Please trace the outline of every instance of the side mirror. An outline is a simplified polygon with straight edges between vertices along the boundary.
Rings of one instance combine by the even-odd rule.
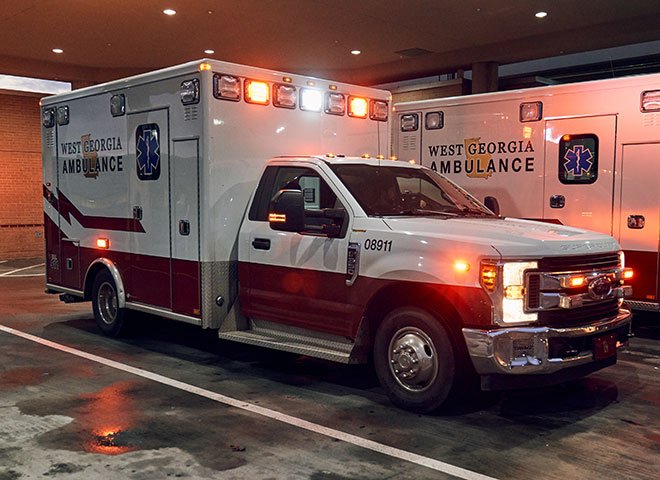
[[[304,230],[304,199],[302,190],[291,190],[285,189],[278,192],[273,198],[270,203],[268,216],[270,227],[275,230],[294,232],[300,232]]]
[[[495,215],[500,216],[500,209],[498,201],[495,197],[491,196],[486,196],[484,200],[484,205],[495,214]]]

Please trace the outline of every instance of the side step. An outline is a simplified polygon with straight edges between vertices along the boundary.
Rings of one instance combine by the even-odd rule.
[[[277,324],[270,322],[255,320],[250,320],[250,328],[246,330],[220,331],[218,335],[220,339],[249,344],[324,359],[341,363],[360,363],[361,360],[351,355],[356,344],[352,341],[338,336],[310,331],[304,329]]]

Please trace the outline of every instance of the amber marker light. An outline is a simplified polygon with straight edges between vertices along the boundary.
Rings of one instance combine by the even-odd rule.
[[[623,277],[625,280],[629,280],[633,278],[634,275],[633,270],[632,268],[625,268],[623,273]]]
[[[407,162],[413,165],[416,164],[416,160],[415,159],[411,159]]]
[[[332,90],[337,90],[338,87],[335,85],[329,85],[329,89]]]
[[[585,282],[585,278],[583,277],[572,277],[569,282],[571,287],[578,287],[582,286]]]
[[[461,273],[467,272],[471,269],[469,263],[462,261],[457,261],[454,265],[454,269],[457,271]]]
[[[494,292],[496,287],[497,273],[497,266],[493,264],[489,263],[483,263],[481,266],[481,282],[485,289],[490,292]]]
[[[364,154],[360,157],[363,158],[368,159],[372,157],[367,153]]]
[[[105,238],[98,238],[96,241],[96,246],[99,248],[104,249],[108,249],[110,244],[109,239]]]
[[[389,160],[396,161],[397,159],[397,157],[396,156],[392,156],[388,158],[391,159]]]
[[[328,158],[335,158],[335,155],[332,153],[326,153],[325,157],[326,156]]]
[[[208,63],[201,63],[199,66],[199,70],[202,71],[208,70],[209,72],[211,69],[211,65]]]
[[[285,76],[284,78],[283,76],[283,81],[287,83],[291,83],[292,82],[292,78],[287,76]]]
[[[277,222],[281,223],[286,222],[286,215],[284,214],[273,213],[269,213],[269,222]]]
[[[568,135],[564,135],[562,138],[563,141],[569,141],[571,137],[569,136],[571,135],[566,134]]]

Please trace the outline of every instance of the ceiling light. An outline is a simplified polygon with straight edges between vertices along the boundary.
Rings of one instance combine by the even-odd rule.
[[[172,9],[167,9],[163,10],[163,13],[167,15],[171,16],[176,14],[176,11]]]
[[[548,13],[544,11],[540,11],[535,14],[535,16],[538,18],[543,18],[547,16],[548,14]]]
[[[203,53],[209,54],[213,54],[216,52],[212,49],[207,49],[203,51],[205,52]]]
[[[63,50],[59,48],[53,48],[52,51],[54,53],[59,54],[63,53]]]
[[[362,54],[361,53],[361,51],[356,49],[357,50],[353,50],[352,49],[351,54],[356,55]]]

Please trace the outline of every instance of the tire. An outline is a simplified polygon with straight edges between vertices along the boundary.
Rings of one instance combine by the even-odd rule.
[[[105,335],[112,337],[117,337],[126,332],[126,308],[119,308],[119,299],[116,285],[113,278],[109,272],[104,269],[97,274],[94,280],[92,295],[92,301],[94,317],[99,328]]]
[[[457,348],[453,343],[447,329],[439,320],[425,310],[413,307],[405,307],[394,310],[387,315],[377,329],[374,341],[373,359],[377,376],[392,403],[401,408],[422,413],[427,413],[437,409],[453,399],[462,369],[458,368],[460,363],[456,354]]]

